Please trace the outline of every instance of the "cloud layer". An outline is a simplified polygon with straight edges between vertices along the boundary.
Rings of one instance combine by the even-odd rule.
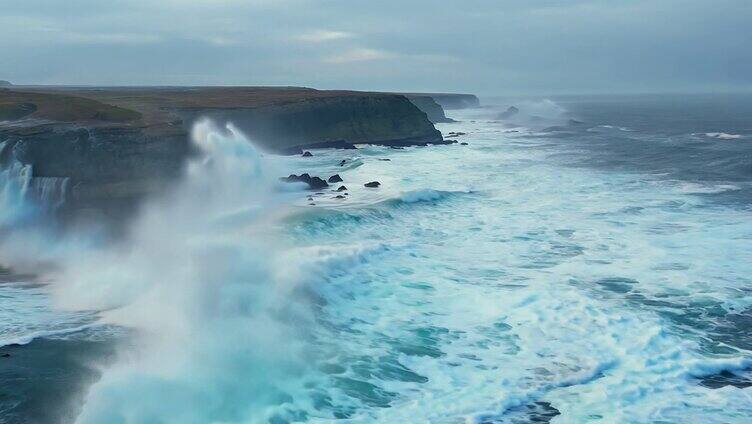
[[[591,0],[487,0],[434,2],[429,0],[362,2],[343,0],[162,0],[115,0],[106,2],[91,0],[28,0],[3,4],[0,16],[0,78],[22,83],[77,84],[192,84],[305,85],[324,88],[352,88],[372,90],[416,90],[469,91],[484,94],[695,91],[751,89],[752,85],[752,56],[748,52],[752,39],[752,10],[747,0],[613,0],[608,2]]]

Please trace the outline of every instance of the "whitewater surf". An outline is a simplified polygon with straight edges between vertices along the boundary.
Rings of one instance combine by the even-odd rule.
[[[752,306],[748,292],[751,256],[749,131],[743,121],[750,104],[741,100],[736,115],[712,104],[713,98],[686,105],[706,120],[685,120],[659,98],[597,100],[586,98],[517,102],[517,115],[499,117],[510,105],[500,100],[498,107],[455,111],[449,116],[461,122],[437,125],[444,132],[465,132],[454,145],[393,149],[371,145],[354,150],[314,150],[312,158],[262,155],[239,130],[202,121],[192,131],[198,154],[187,165],[182,179],[167,196],[147,202],[120,241],[111,243],[83,231],[63,237],[35,212],[40,198],[29,195],[28,170],[12,166],[2,175],[3,259],[11,268],[39,270],[35,278],[17,276],[0,285],[2,351],[22,359],[25,349],[61,352],[92,345],[93,354],[67,365],[75,375],[86,375],[67,416],[80,423],[410,422],[456,423],[579,422],[664,422],[745,423],[752,412],[748,394],[752,340],[744,331]],[[317,192],[279,182],[280,176],[307,172],[324,177],[340,174],[349,194],[338,199],[335,185]],[[30,398],[45,393],[38,376],[11,402],[0,401],[8,414],[28,413]],[[46,203],[60,201],[63,181],[47,182]],[[35,355],[40,370],[49,358]],[[47,264],[35,268],[29,257]],[[376,179],[380,188],[363,187]],[[732,139],[709,134],[738,134]]]

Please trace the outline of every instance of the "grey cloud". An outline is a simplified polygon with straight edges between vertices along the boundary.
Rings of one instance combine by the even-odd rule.
[[[5,4],[0,19],[0,78],[24,83],[115,84],[290,84],[330,88],[350,88],[374,90],[419,90],[470,91],[482,94],[593,92],[743,90],[752,88],[752,57],[747,51],[752,41],[752,8],[747,0],[616,0],[610,1],[566,0],[480,0],[472,1],[384,0],[376,2],[355,2],[348,0],[213,0],[181,1],[114,0],[106,2],[90,0],[30,0]]]

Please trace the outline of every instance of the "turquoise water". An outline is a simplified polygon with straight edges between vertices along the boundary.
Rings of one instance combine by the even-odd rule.
[[[463,131],[466,145],[397,149],[366,147],[356,151],[316,150],[312,158],[263,156],[245,146],[242,134],[229,134],[207,125],[198,129],[197,140],[212,161],[196,161],[176,195],[150,205],[135,225],[127,245],[93,251],[76,243],[75,255],[56,255],[61,271],[49,273],[52,310],[84,315],[82,319],[136,330],[88,392],[79,422],[341,422],[522,423],[746,423],[752,412],[747,374],[750,363],[752,220],[742,197],[750,183],[747,175],[695,178],[664,157],[653,166],[638,153],[606,151],[598,143],[667,139],[653,128],[629,129],[624,122],[593,122],[584,129],[560,131],[499,121],[486,109],[455,113],[460,123],[438,125],[443,132]],[[328,189],[319,195],[277,183],[276,177],[295,172],[327,177],[338,172],[350,194],[344,200]],[[676,151],[692,148],[739,149],[746,137],[723,139],[683,129]],[[535,103],[535,113],[555,122],[564,111]],[[373,179],[383,183],[377,190],[362,186]],[[603,166],[605,156],[619,166]]]

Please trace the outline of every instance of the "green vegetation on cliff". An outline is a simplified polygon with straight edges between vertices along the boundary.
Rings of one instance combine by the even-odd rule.
[[[76,96],[46,93],[17,91],[4,89],[0,91],[0,120],[15,120],[25,118],[35,118],[60,122],[87,122],[94,121],[120,123],[133,121],[141,118],[141,114],[135,111],[102,103],[97,101]]]

